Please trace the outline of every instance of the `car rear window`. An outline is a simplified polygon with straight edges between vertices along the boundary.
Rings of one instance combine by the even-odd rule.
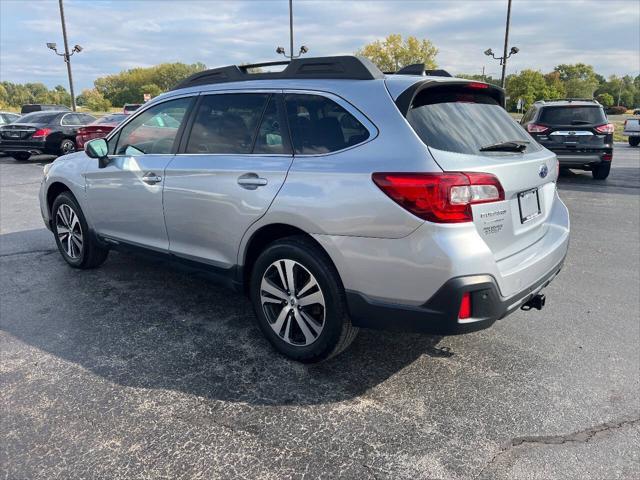
[[[50,113],[34,112],[22,116],[19,120],[20,123],[49,123],[55,120],[59,113]]]
[[[124,114],[116,114],[112,115],[108,115],[104,117],[100,118],[93,122],[93,123],[97,125],[102,124],[117,124],[121,122],[125,119],[129,117],[128,116]]]
[[[520,125],[516,123],[491,94],[469,88],[465,85],[461,86],[428,87],[417,94],[407,115],[407,120],[417,134],[425,144],[432,148],[445,151],[468,154],[484,154],[489,155],[494,153],[480,151],[481,147],[513,141],[527,142],[526,152],[538,151],[540,147]]]
[[[553,125],[565,125],[596,124],[594,125],[602,124],[607,122],[606,117],[601,107],[593,106],[576,106],[566,105],[568,106],[544,107],[542,110],[538,122],[542,124]]]

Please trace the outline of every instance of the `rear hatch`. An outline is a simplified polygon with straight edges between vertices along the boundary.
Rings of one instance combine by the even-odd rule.
[[[504,201],[477,204],[472,206],[473,220],[480,235],[494,254],[497,261],[523,250],[543,237],[547,230],[546,221],[550,214],[555,197],[557,173],[557,162],[555,154],[541,147],[502,107],[503,91],[496,87],[481,83],[456,81],[451,83],[427,84],[414,95],[406,114],[407,120],[417,134],[428,147],[434,159],[445,172],[483,172],[495,175],[504,189]]]
[[[629,133],[636,133],[640,132],[640,119],[629,119],[625,120],[624,128],[624,132]]]
[[[587,153],[611,147],[612,133],[602,127],[608,124],[606,116],[601,106],[597,105],[574,105],[570,104],[561,106],[546,106],[542,108],[536,124],[547,129],[535,135],[537,140],[546,147],[560,154]]]

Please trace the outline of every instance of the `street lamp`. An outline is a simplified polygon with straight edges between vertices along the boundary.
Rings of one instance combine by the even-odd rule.
[[[507,60],[509,58],[513,55],[519,53],[519,48],[514,46],[510,50],[508,54],[505,53],[502,57],[496,57],[494,53],[491,48],[484,51],[485,56],[490,56],[495,59],[499,61],[502,68],[501,86],[504,88],[505,84],[505,72]]]
[[[511,8],[512,0],[508,0],[507,16],[506,21],[505,31],[504,48],[504,52],[502,57],[496,57],[491,49],[487,49],[484,54],[500,61],[500,65],[502,66],[501,83],[502,88],[506,87],[505,86],[505,78],[507,59],[513,55],[518,53],[519,49],[516,47],[511,47],[509,53],[507,53],[509,32],[510,22]]]
[[[290,38],[290,46],[289,55],[286,54],[284,47],[278,46],[276,50],[276,54],[282,54],[285,58],[294,59],[298,58],[305,54],[310,50],[305,45],[301,46],[299,51],[297,55],[293,54],[294,47],[293,34],[293,15],[292,0],[289,0],[289,16]]]
[[[56,43],[49,42],[45,45],[58,55],[63,57],[67,67],[70,90],[72,111],[76,111],[76,104],[74,92],[72,75],[70,58],[74,53],[79,53],[84,49],[80,45],[76,44],[70,53],[69,50],[67,38],[63,4],[63,0],[59,0],[59,5],[64,43],[65,48],[64,53],[58,52]]]

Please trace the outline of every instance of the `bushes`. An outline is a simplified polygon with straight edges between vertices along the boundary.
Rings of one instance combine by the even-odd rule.
[[[614,106],[607,108],[606,112],[607,114],[616,115],[620,115],[626,113],[627,109],[627,107],[623,106]]]

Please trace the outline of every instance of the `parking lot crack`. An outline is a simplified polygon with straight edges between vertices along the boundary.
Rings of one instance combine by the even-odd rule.
[[[587,443],[593,440],[596,436],[603,435],[615,430],[640,423],[640,417],[634,417],[621,420],[614,422],[608,422],[567,434],[550,436],[528,436],[514,437],[508,442],[496,453],[492,457],[474,478],[477,479],[481,477],[484,472],[498,461],[498,459],[509,453],[515,448],[522,447],[529,445],[533,446],[546,445],[561,445],[571,443]]]
[[[41,250],[36,250],[22,251],[0,254],[0,258],[2,258],[21,255],[36,254],[42,254],[47,255],[56,252],[56,250],[54,249],[39,249]]]

